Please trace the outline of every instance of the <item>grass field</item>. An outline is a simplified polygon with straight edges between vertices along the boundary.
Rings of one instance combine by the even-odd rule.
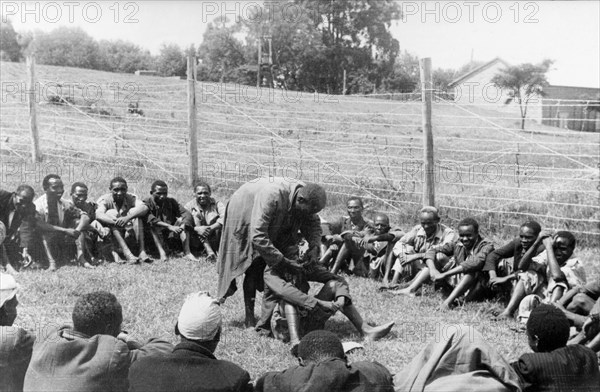
[[[197,93],[201,176],[212,184],[216,195],[224,201],[239,184],[260,174],[278,174],[325,184],[330,202],[323,214],[329,220],[344,213],[344,201],[350,193],[364,195],[369,211],[389,211],[394,222],[407,229],[413,225],[421,202],[422,172],[418,166],[422,155],[421,110],[419,102],[396,102],[364,97],[332,97],[261,90],[240,86],[199,83]],[[57,171],[67,184],[84,179],[89,185],[92,200],[106,192],[109,179],[119,174],[128,178],[132,192],[146,196],[151,181],[159,177],[168,180],[171,194],[184,202],[192,196],[185,182],[187,170],[187,115],[185,81],[38,65],[38,80],[61,85],[63,95],[72,97],[74,105],[55,105],[47,102],[57,88],[42,89],[38,114],[43,161],[37,165],[29,164],[28,111],[20,83],[26,78],[23,64],[1,62],[0,70],[3,91],[0,119],[1,188],[10,190],[23,181],[32,184],[39,194],[43,175]],[[532,216],[546,226],[580,231],[581,248],[576,251],[586,265],[589,280],[600,278],[598,185],[599,135],[564,131],[528,122],[528,132],[516,131],[518,119],[488,107],[469,107],[471,114],[444,102],[435,102],[433,123],[438,174],[435,195],[446,223],[452,225],[464,216],[473,215],[481,222],[483,232],[499,245],[516,234],[515,225]],[[17,278],[23,287],[18,323],[34,330],[68,323],[73,304],[80,294],[101,288],[115,293],[124,306],[124,328],[141,340],[156,336],[167,336],[174,342],[173,325],[185,295],[198,289],[216,291],[214,265],[172,259],[167,262],[140,266],[105,265],[93,271],[64,266],[57,273],[23,272]],[[480,330],[488,340],[510,360],[528,350],[524,333],[514,332],[515,322],[492,323],[487,311],[499,305],[490,302],[470,304],[447,313],[435,313],[442,296],[428,291],[418,299],[392,298],[378,292],[376,282],[350,277],[351,293],[366,319],[374,324],[394,320],[397,324],[390,336],[382,341],[366,343],[366,351],[351,355],[353,360],[376,359],[396,373],[428,342],[448,333],[448,325],[467,323]],[[255,377],[267,370],[282,369],[294,361],[285,345],[244,328],[242,298],[239,292],[224,305],[225,331],[216,356],[239,363]],[[357,340],[357,334],[343,316],[337,315],[327,325],[345,340]],[[137,102],[145,116],[132,116],[126,112],[130,102]],[[101,99],[88,99],[99,86],[103,94]],[[484,174],[489,167],[500,174],[492,178]]]

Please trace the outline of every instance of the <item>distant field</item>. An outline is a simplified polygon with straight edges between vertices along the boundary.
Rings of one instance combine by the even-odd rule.
[[[406,229],[413,225],[421,202],[422,160],[421,104],[413,101],[388,101],[382,98],[330,96],[252,88],[244,86],[197,83],[200,176],[212,183],[216,196],[224,200],[243,182],[259,175],[281,175],[325,184],[330,202],[323,215],[330,220],[344,213],[344,200],[351,194],[363,195],[369,211],[388,211],[394,222]],[[68,184],[82,179],[91,185],[91,199],[107,192],[108,182],[115,174],[127,177],[132,191],[144,197],[152,180],[159,178],[169,181],[171,194],[185,202],[192,196],[186,183],[188,130],[187,125],[186,81],[48,66],[36,67],[40,86],[39,124],[44,161],[36,166],[29,164],[28,109],[23,91],[24,65],[1,62],[0,75],[3,87],[0,123],[1,188],[10,189],[22,182],[31,183],[40,194],[43,175],[57,171]],[[600,277],[598,168],[600,135],[560,130],[528,122],[526,133],[516,130],[519,119],[488,107],[468,107],[468,112],[442,101],[434,103],[433,118],[436,158],[436,198],[446,224],[454,225],[461,218],[473,214],[481,223],[483,233],[500,244],[517,234],[514,226],[528,218],[538,219],[544,226],[575,230],[582,242],[577,254],[585,261],[589,280]],[[16,277],[23,287],[19,324],[32,329],[46,328],[68,322],[75,299],[83,293],[101,288],[115,293],[124,304],[124,328],[142,339],[157,335],[173,335],[174,321],[186,293],[199,290],[217,291],[213,265],[173,259],[166,263],[138,266],[106,265],[92,271],[71,267],[61,268],[57,273],[25,272]],[[360,310],[370,322],[397,321],[393,334],[381,342],[367,343],[365,352],[353,355],[352,359],[377,359],[396,373],[428,342],[448,332],[448,325],[463,323],[474,325],[510,360],[528,350],[525,335],[511,330],[517,323],[492,323],[487,311],[498,305],[490,302],[465,305],[448,313],[435,313],[442,297],[428,290],[418,299],[392,298],[376,291],[379,283],[350,277],[351,291]],[[216,356],[238,362],[255,377],[267,370],[282,369],[293,362],[287,346],[244,329],[241,293],[225,303],[226,329]],[[339,314],[327,325],[345,340],[358,339],[351,325]],[[144,116],[128,114],[127,107],[136,102]],[[50,104],[66,97],[71,98],[71,105]]]
[[[332,96],[255,88],[247,86],[199,82],[197,86],[199,154],[200,176],[210,182],[218,194],[226,197],[242,183],[259,175],[277,175],[318,182],[327,187],[332,215],[338,215],[345,199],[352,194],[362,195],[373,210],[386,210],[400,224],[412,224],[421,202],[423,175],[422,158],[421,103],[414,101],[388,101],[382,97]],[[168,180],[175,194],[187,197],[189,193],[185,184],[188,169],[187,82],[178,79],[129,75],[41,65],[36,68],[39,99],[38,113],[43,163],[37,167],[23,164],[29,157],[28,112],[24,90],[25,68],[23,64],[2,62],[1,69],[3,88],[0,128],[2,132],[3,183],[11,185],[26,180],[39,186],[42,175],[57,168],[69,182],[83,179],[92,185],[91,194],[97,196],[106,190],[108,179],[120,173],[131,181],[135,193],[146,194],[149,183],[156,178]],[[600,243],[599,174],[600,134],[567,131],[528,122],[526,133],[518,130],[519,119],[516,115],[494,110],[492,105],[463,108],[437,99],[433,107],[435,157],[436,203],[450,223],[473,214],[490,233],[504,237],[511,235],[524,219],[538,219],[543,225],[580,231],[583,242],[597,247]],[[128,114],[127,106],[136,102],[144,116]],[[62,97],[70,97],[72,105],[55,105]]]

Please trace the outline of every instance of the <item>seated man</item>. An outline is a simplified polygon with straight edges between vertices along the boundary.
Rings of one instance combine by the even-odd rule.
[[[583,344],[592,350],[597,353],[600,352],[600,297],[594,305],[589,314],[589,317],[585,318],[581,326],[581,331],[570,340],[568,344]],[[579,315],[575,315],[580,317]]]
[[[349,364],[341,342],[336,335],[328,331],[316,330],[304,336],[298,345],[298,357],[299,365],[293,366],[281,372],[268,372],[255,381],[255,392],[295,392],[347,391],[394,392],[392,376],[384,366],[377,362],[359,361]]]
[[[33,260],[29,253],[29,249],[34,231],[36,226],[36,211],[33,199],[35,194],[33,188],[28,185],[19,185],[14,193],[0,190],[0,220],[5,228],[5,235],[0,244],[0,258],[2,267],[6,268],[6,271],[13,274],[17,273],[12,264],[16,264],[22,261],[24,266],[29,266]]]
[[[337,224],[333,224],[333,232],[338,233],[332,236],[331,241],[339,248],[332,271],[334,273],[339,273],[350,259],[351,264],[348,269],[356,275],[362,276],[366,276],[368,271],[363,262],[363,258],[365,253],[365,244],[363,240],[365,236],[371,234],[375,231],[372,221],[364,218],[362,214],[364,209],[363,201],[360,197],[352,196],[347,201],[347,206],[348,216],[340,218]]]
[[[310,259],[311,255],[308,253],[299,261],[302,271],[293,270],[283,265],[277,266],[267,266],[264,274],[265,292],[264,297],[268,300],[278,300],[278,304],[274,310],[270,325],[272,334],[277,338],[285,341],[289,340],[292,346],[292,353],[296,349],[301,337],[305,334],[317,329],[323,329],[327,320],[339,310],[343,313],[354,326],[361,336],[375,340],[379,339],[387,335],[393,326],[395,322],[373,327],[364,320],[350,297],[348,283],[344,278],[327,270],[316,261]],[[320,291],[314,296],[308,294],[310,281],[324,284]],[[263,315],[257,329],[264,328],[265,314]]]
[[[85,268],[93,268],[84,254],[85,244],[85,230],[89,227],[90,219],[87,213],[76,207],[70,200],[62,199],[64,192],[64,186],[60,177],[55,174],[49,174],[43,179],[42,186],[45,193],[34,202],[38,215],[38,226],[42,234],[43,245],[49,264],[48,271],[56,271],[57,267],[56,259],[63,260],[72,258],[72,245],[75,244],[77,262]]]
[[[149,211],[147,218],[147,222],[150,227],[151,236],[160,256],[160,261],[167,261],[167,250],[183,249],[185,257],[193,261],[197,261],[190,251],[190,236],[193,226],[192,214],[173,198],[168,197],[168,189],[167,185],[164,181],[158,180],[151,185],[151,196],[143,200]]]
[[[527,334],[529,346],[535,352],[524,354],[512,365],[520,377],[522,385],[524,391],[597,391],[600,385],[600,375],[596,353],[589,348],[579,344],[567,345],[570,327],[566,316],[558,309],[552,305],[541,304],[532,310],[527,323]]]
[[[207,261],[211,262],[215,262],[217,257],[215,251],[219,249],[221,232],[223,226],[225,211],[225,205],[211,197],[211,187],[206,183],[202,182],[195,186],[194,191],[196,197],[185,205],[185,208],[190,211],[194,220],[194,231],[197,235],[192,236],[193,240],[198,240],[207,253]]]
[[[18,286],[14,279],[11,275],[5,274],[0,272],[0,372],[1,378],[0,387],[0,391],[23,391],[23,382],[27,368],[29,364],[35,337],[25,330],[13,324],[17,316],[17,307],[18,303],[17,296]]]
[[[92,262],[97,258],[102,256],[99,248],[98,250],[99,241],[109,238],[110,229],[103,227],[96,219],[97,203],[88,200],[88,186],[81,182],[74,182],[71,187],[71,200],[75,206],[87,214],[91,222],[84,232],[84,251]]]
[[[115,262],[120,263],[122,262],[117,251],[119,248],[130,264],[136,264],[141,260],[146,262],[150,260],[145,251],[144,234],[142,218],[144,218],[148,212],[148,207],[133,194],[127,192],[128,189],[126,180],[120,177],[116,177],[111,180],[109,188],[111,192],[100,197],[97,202],[98,206],[96,213],[96,218],[103,226],[107,227],[111,230],[113,245],[112,253]],[[125,240],[132,237],[129,229],[133,229],[135,236],[135,241],[139,248],[139,257],[134,256]]]
[[[532,304],[546,298],[551,303],[556,303],[568,289],[581,286],[586,283],[585,269],[581,262],[573,256],[576,240],[572,233],[565,231],[560,231],[553,237],[548,236],[548,233],[541,232],[533,247],[541,240],[545,248],[544,252],[532,258],[523,257],[520,261],[518,271],[525,271],[518,274],[518,280],[507,307],[498,315],[497,319],[511,318],[514,312],[524,300]],[[523,306],[520,310],[527,312],[527,306]],[[525,299],[529,294],[537,297]]]
[[[443,391],[447,392],[468,390],[487,391],[597,391],[600,384],[600,375],[596,354],[588,348],[581,345],[566,345],[569,334],[569,323],[563,313],[551,305],[541,304],[532,311],[527,323],[527,332],[528,342],[534,353],[523,354],[517,361],[509,364],[483,337],[479,332],[466,325],[453,325],[451,335],[431,343],[420,352],[406,368],[396,374],[395,378],[397,390],[411,392]]]
[[[180,343],[175,346],[171,353],[147,356],[133,363],[129,372],[130,391],[150,392],[154,391],[193,392],[214,391],[233,392],[252,391],[249,373],[233,363],[215,358],[214,353],[221,338],[222,328],[222,316],[219,303],[206,292],[199,292],[188,295],[182,307],[175,328],[175,333],[180,337]]]
[[[73,327],[65,326],[57,330],[45,331],[45,335],[38,337],[34,346],[31,361],[25,377],[23,391],[50,391],[73,392],[88,391],[92,392],[111,391],[128,391],[128,370],[134,361],[146,355],[171,352],[173,346],[165,341],[154,339],[143,345],[129,339],[126,333],[121,331],[122,315],[122,307],[113,294],[103,291],[99,291],[80,296],[75,305],[72,313]]]
[[[600,280],[599,280],[580,286],[573,287],[563,295],[560,300],[554,303],[554,305],[564,312],[569,320],[577,329],[581,329],[591,311],[600,297]]]
[[[391,287],[395,287],[402,276],[405,280],[410,280],[417,274],[424,264],[424,257],[426,252],[432,250],[436,251],[437,262],[445,264],[448,260],[443,254],[439,253],[440,249],[445,245],[456,240],[456,235],[454,230],[440,223],[440,219],[438,211],[435,207],[426,206],[421,209],[419,215],[420,224],[416,226],[409,232],[402,237],[394,246],[392,256],[387,259],[383,281],[386,286],[389,283]],[[392,270],[395,272],[390,283],[389,276]]]
[[[417,290],[430,278],[434,281],[442,281],[452,276],[462,273],[462,277],[450,294],[442,304],[440,309],[448,309],[458,297],[475,287],[487,256],[493,249],[493,243],[479,235],[479,226],[476,220],[472,218],[466,218],[458,223],[458,240],[444,245],[439,252],[451,258],[445,265],[436,261],[436,250],[431,249],[426,254],[424,258],[427,266],[423,268],[407,288],[392,292],[396,294],[400,294],[414,296]],[[468,296],[466,300],[473,300],[472,296]]]
[[[391,256],[394,243],[402,237],[405,233],[399,228],[391,229],[389,221],[389,217],[383,213],[378,213],[375,217],[374,225],[375,229],[374,234],[365,237],[363,245],[365,249],[365,261],[369,268],[369,278],[378,280],[384,273],[387,259]]]
[[[544,250],[543,243],[536,241],[541,231],[541,226],[536,221],[529,221],[522,224],[519,231],[519,237],[514,239],[508,243],[490,253],[487,258],[483,270],[488,276],[484,278],[484,283],[491,291],[510,296],[516,276],[514,272],[518,266],[521,259],[525,257],[532,257],[537,255]],[[511,263],[505,260],[511,258]]]

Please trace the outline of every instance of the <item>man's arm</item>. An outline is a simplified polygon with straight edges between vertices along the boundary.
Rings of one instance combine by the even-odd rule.
[[[533,258],[536,254],[537,249],[541,243],[542,244],[544,239],[550,236],[550,234],[548,231],[542,230],[539,234],[535,241],[532,245],[526,252],[521,259],[518,266],[519,267],[515,266],[516,269],[522,271],[526,271],[528,270]]]

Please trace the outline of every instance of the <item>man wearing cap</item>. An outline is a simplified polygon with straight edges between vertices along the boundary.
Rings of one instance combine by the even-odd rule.
[[[22,328],[13,325],[17,315],[17,308],[18,302],[16,294],[17,294],[18,286],[13,276],[4,273],[0,273],[0,373],[1,377],[0,388],[0,392],[9,391],[21,391],[23,387],[23,382],[27,368],[29,364],[35,337]]]
[[[263,273],[266,264],[269,270],[275,268],[295,273],[302,271],[302,266],[298,261],[298,253],[299,233],[308,241],[308,253],[317,257],[320,247],[321,233],[320,220],[317,214],[325,205],[326,201],[325,191],[319,185],[286,178],[271,177],[255,179],[241,186],[231,197],[226,207],[221,241],[218,254],[217,269],[219,277],[217,298],[224,298],[233,294],[236,290],[235,279],[245,273],[244,283],[245,321],[247,326],[255,325],[254,306],[256,290],[263,291]],[[277,302],[265,295],[263,299],[262,317],[268,320]]]
[[[5,226],[5,235],[0,242],[0,258],[2,265],[10,273],[15,273],[12,263],[22,260],[26,266],[33,262],[28,250],[32,239],[36,224],[35,219],[36,210],[33,200],[35,194],[33,188],[28,185],[21,185],[12,193],[0,189],[0,222]]]
[[[30,364],[25,377],[23,391],[40,392],[54,391],[69,392],[80,392],[127,391],[129,387],[128,378],[129,368],[133,362],[147,355],[169,352],[172,348],[171,343],[158,339],[152,339],[143,345],[130,339],[126,332],[120,330],[123,318],[121,305],[113,294],[103,291],[98,291],[80,296],[73,309],[73,327],[67,326],[50,330],[42,329],[35,343]]]
[[[215,358],[214,352],[220,340],[222,329],[222,317],[219,302],[204,291],[188,295],[182,307],[175,328],[175,332],[180,338],[180,343],[174,347],[171,353],[160,355],[148,356],[135,362],[129,370],[130,391],[150,392],[154,391],[159,392],[167,391],[180,392],[190,391],[199,392],[207,391],[216,392],[227,392],[252,391],[249,373],[233,363]]]
[[[378,362],[360,361],[349,364],[341,342],[336,335],[328,331],[316,330],[304,336],[298,345],[298,356],[299,364],[281,372],[268,372],[257,380],[255,384],[255,391],[262,392],[301,392],[340,391],[369,392],[394,392],[393,380],[389,370]]]

